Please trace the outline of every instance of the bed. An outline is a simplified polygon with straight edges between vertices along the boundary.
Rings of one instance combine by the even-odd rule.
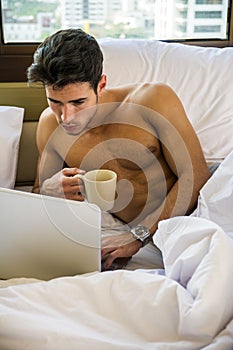
[[[42,281],[32,278],[18,278],[0,282],[0,350],[39,349],[167,349],[184,349],[227,350],[233,349],[233,220],[233,137],[233,48],[218,49],[164,43],[151,40],[131,40],[105,39],[100,42],[103,49],[105,60],[104,68],[110,86],[133,82],[152,81],[162,81],[172,86],[181,99],[200,140],[206,160],[222,163],[200,192],[197,208],[190,216],[173,218],[161,221],[154,237],[154,242],[162,252],[164,268],[110,271],[87,274],[79,276],[66,276],[48,281]]]

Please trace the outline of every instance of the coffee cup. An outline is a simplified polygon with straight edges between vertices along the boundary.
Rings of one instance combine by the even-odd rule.
[[[113,208],[114,204],[116,189],[117,175],[114,171],[105,169],[99,169],[97,170],[92,170],[85,173],[84,175],[80,174],[77,175],[84,183],[85,192],[87,201],[90,203],[96,204],[102,211],[107,211]]]

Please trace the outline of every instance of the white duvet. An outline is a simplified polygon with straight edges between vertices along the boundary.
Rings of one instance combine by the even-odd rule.
[[[154,240],[163,253],[165,270],[147,271],[128,271],[124,270],[91,274],[80,276],[59,278],[47,282],[30,280],[17,282],[32,282],[12,285],[0,289],[0,350],[12,349],[55,350],[92,349],[96,350],[135,349],[190,350],[194,349],[221,350],[233,350],[233,217],[232,213],[233,203],[233,153],[231,153],[201,191],[196,217],[179,217],[162,221],[156,234]]]

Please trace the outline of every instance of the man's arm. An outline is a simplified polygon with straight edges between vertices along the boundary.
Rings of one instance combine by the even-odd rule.
[[[144,219],[140,224],[147,226],[150,230],[152,236],[157,229],[159,221],[165,219],[176,216],[183,215],[190,213],[195,207],[200,189],[208,179],[210,175],[203,154],[199,141],[186,115],[182,104],[176,94],[168,86],[160,85],[145,84],[136,91],[135,102],[150,109],[156,113],[148,113],[148,122],[156,130],[161,146],[161,151],[167,164],[177,177],[176,181],[164,200],[162,205]],[[141,247],[141,243],[133,239],[131,235],[123,234],[116,238],[110,237],[104,238],[103,243],[102,255],[109,254],[106,264],[107,268],[116,257],[130,256],[136,253]]]
[[[155,116],[155,120],[154,125],[159,137],[163,154],[166,161],[170,168],[177,177],[177,180],[167,195],[162,204],[156,211],[148,216],[141,224],[149,226],[152,234],[157,230],[158,222],[161,220],[176,216],[185,215],[191,213],[195,208],[200,190],[210,176],[210,175],[198,138],[192,126],[187,117],[181,102],[173,90],[164,85],[154,88],[160,90],[154,94],[159,94],[160,98],[156,101],[152,99],[153,93],[153,87],[147,86],[148,90],[146,96],[146,104],[160,114]]]
[[[56,144],[63,142],[59,138],[59,133],[57,133],[58,128],[58,124],[55,117],[48,107],[42,114],[39,120],[37,132],[37,146],[39,155],[38,159],[36,179],[33,188],[33,192],[59,197],[81,201],[85,200],[82,194],[81,195],[82,188],[76,175],[83,172],[77,168],[63,168],[64,160],[56,148]]]
[[[36,138],[36,142],[38,151],[38,155],[37,168],[36,176],[34,184],[33,189],[32,191],[36,193],[40,193],[40,185],[42,181],[41,176],[41,158],[43,154],[45,148],[51,136],[58,125],[55,119],[52,115],[50,108],[46,108],[42,113],[39,119],[37,130]],[[51,173],[50,176],[52,175]]]

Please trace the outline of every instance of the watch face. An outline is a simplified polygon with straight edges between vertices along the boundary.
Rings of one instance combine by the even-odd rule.
[[[139,225],[135,227],[135,231],[132,231],[132,233],[135,239],[140,241],[142,243],[142,247],[143,247],[151,241],[151,237],[149,229],[147,227],[140,225]]]
[[[149,232],[148,228],[147,228],[143,226],[137,226],[135,232],[137,234],[138,238],[143,238],[144,236],[148,236]]]

